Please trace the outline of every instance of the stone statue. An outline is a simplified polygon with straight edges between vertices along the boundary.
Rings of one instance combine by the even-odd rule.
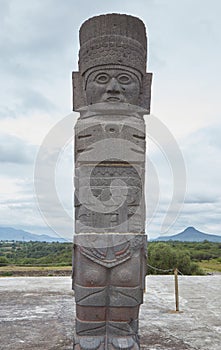
[[[151,89],[151,73],[146,73],[146,63],[147,43],[145,27],[142,21],[135,17],[119,14],[108,14],[91,18],[81,25],[80,34],[79,71],[73,73],[73,92],[74,110],[79,111],[80,115],[75,127],[75,230],[73,260],[73,288],[75,292],[76,308],[76,322],[74,342],[74,350],[98,350],[139,349],[138,320],[139,307],[142,302],[146,269],[145,201],[144,200],[145,151],[145,127],[143,115],[149,113]]]

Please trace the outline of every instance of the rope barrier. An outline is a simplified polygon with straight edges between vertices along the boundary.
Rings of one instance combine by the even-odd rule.
[[[167,269],[167,270],[155,267],[148,264],[147,265],[147,266],[155,270],[165,272],[172,272],[175,270],[173,269]]]
[[[152,266],[149,264],[147,264],[147,266],[157,271],[168,272],[174,272],[174,269],[163,269]],[[177,269],[178,273],[181,275],[183,275],[183,273]]]

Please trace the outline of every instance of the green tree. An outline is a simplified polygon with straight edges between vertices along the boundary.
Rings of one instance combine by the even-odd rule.
[[[9,264],[9,263],[8,259],[4,256],[0,256],[0,266],[4,266]]]
[[[151,274],[167,274],[168,272],[161,271],[162,270],[174,269],[176,266],[176,251],[166,243],[159,242],[151,245],[150,246],[148,250],[148,265],[150,265],[156,268],[155,270],[149,267],[147,271]],[[160,270],[156,270],[159,269],[161,270],[159,271]]]
[[[186,275],[190,275],[194,274],[195,275],[199,274],[199,275],[203,274],[202,270],[198,267],[196,263],[192,262],[190,253],[187,249],[183,249],[182,250],[183,246],[174,244],[159,242],[157,242],[150,245],[148,251],[148,274],[165,274],[172,273],[176,267],[181,273]]]

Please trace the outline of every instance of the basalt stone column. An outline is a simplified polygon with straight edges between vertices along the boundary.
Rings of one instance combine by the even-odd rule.
[[[74,341],[74,350],[117,349],[139,349],[138,322],[139,308],[142,303],[146,265],[145,207],[144,194],[145,158],[145,127],[143,115],[149,113],[150,101],[151,73],[146,73],[146,34],[144,24],[137,18],[125,15],[111,14],[91,18],[82,25],[80,32],[79,72],[73,72],[74,109],[81,113],[75,127],[75,229],[73,259],[73,288],[75,292],[76,310],[76,323]]]

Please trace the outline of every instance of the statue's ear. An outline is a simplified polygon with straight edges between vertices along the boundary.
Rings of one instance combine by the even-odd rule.
[[[151,92],[152,74],[153,73],[145,73],[143,77],[142,86],[141,92],[139,98],[139,106],[145,109],[150,113],[151,94]]]
[[[84,81],[82,75],[81,76],[80,72],[72,72],[72,76],[73,92],[73,110],[75,111],[82,107],[87,105],[86,98],[85,90],[84,85]]]

